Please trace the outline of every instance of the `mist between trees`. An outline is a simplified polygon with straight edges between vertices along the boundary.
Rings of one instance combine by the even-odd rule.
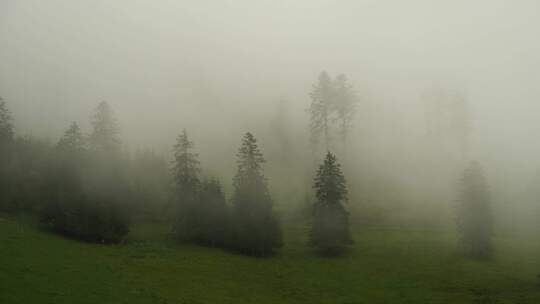
[[[350,225],[361,227],[367,225],[411,226],[426,229],[454,229],[460,236],[457,249],[473,257],[489,257],[493,250],[491,239],[495,231],[519,231],[501,207],[494,205],[481,163],[470,158],[472,123],[467,95],[463,90],[439,87],[427,88],[421,96],[424,103],[425,134],[412,152],[399,145],[377,142],[368,134],[379,122],[366,118],[366,102],[343,73],[333,77],[323,70],[313,84],[304,113],[309,119],[308,126],[298,129],[292,119],[287,100],[278,102],[265,130],[258,137],[248,131],[229,145],[237,146],[236,163],[220,149],[215,150],[211,164],[220,163],[217,170],[200,159],[198,145],[187,129],[180,130],[175,142],[171,144],[171,157],[165,157],[150,148],[130,152],[122,142],[120,128],[110,103],[104,101],[99,103],[90,117],[90,131],[83,130],[76,121],[70,124],[55,144],[35,137],[16,135],[13,118],[5,101],[0,102],[1,159],[1,208],[3,212],[36,214],[47,229],[81,240],[103,243],[124,242],[131,224],[147,221],[163,222],[170,226],[171,238],[212,247],[225,247],[248,255],[270,256],[283,245],[283,227],[292,223],[310,226],[305,242],[322,255],[342,255],[350,246],[361,245],[361,240],[352,240]],[[398,156],[395,162],[388,158],[382,163],[379,153]],[[364,126],[363,137],[353,131],[358,124]],[[521,228],[530,230],[530,222],[524,221]]]

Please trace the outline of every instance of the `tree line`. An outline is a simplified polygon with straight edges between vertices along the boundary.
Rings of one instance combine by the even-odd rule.
[[[118,243],[123,241],[129,232],[130,223],[135,220],[166,220],[172,222],[172,232],[179,241],[190,242],[213,247],[223,247],[253,256],[268,256],[284,245],[281,224],[273,210],[273,202],[263,167],[266,161],[253,134],[248,131],[242,138],[237,155],[237,171],[233,178],[233,192],[230,198],[226,199],[220,180],[210,177],[203,177],[201,163],[186,130],[180,133],[173,147],[174,157],[171,165],[151,152],[143,151],[130,158],[123,152],[117,123],[111,107],[105,102],[100,102],[91,118],[91,130],[87,135],[75,121],[67,129],[57,143],[53,145],[28,137],[17,137],[5,102],[0,99],[0,211],[12,213],[26,212],[39,215],[42,225],[55,232],[86,241],[102,243]],[[338,255],[354,244],[350,229],[349,216],[346,206],[348,195],[346,180],[335,154],[330,152],[333,129],[345,144],[350,129],[358,100],[345,75],[340,75],[333,80],[327,73],[322,72],[310,95],[311,139],[314,146],[323,138],[327,152],[313,179],[315,198],[312,206],[309,236],[309,244],[321,255]],[[462,252],[474,257],[487,257],[493,252],[491,204],[486,182],[479,163],[472,163],[463,173],[457,217],[457,226]]]

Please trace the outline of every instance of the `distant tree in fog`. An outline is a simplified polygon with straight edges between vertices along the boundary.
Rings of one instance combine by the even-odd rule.
[[[189,139],[185,128],[182,133],[177,137],[177,141],[174,148],[173,176],[175,183],[175,197],[177,204],[177,218],[175,223],[174,230],[178,238],[182,240],[193,240],[197,238],[200,232],[200,215],[198,211],[198,200],[197,200],[201,182],[200,179],[200,163],[198,159],[198,154],[192,152],[194,145]]]
[[[272,200],[268,188],[266,179],[263,174],[263,170],[262,166],[265,160],[258,147],[256,139],[249,131],[243,138],[241,146],[237,155],[238,159],[238,169],[234,179],[234,191],[232,199],[232,222],[233,228],[231,239],[231,245],[236,249],[250,255],[263,256],[271,254],[274,248],[282,247],[282,235],[280,226],[272,211]]]
[[[73,122],[70,126],[65,132],[63,136],[59,141],[57,145],[59,149],[71,151],[76,152],[82,152],[86,147],[86,142],[83,134],[80,128],[76,122]]]
[[[334,93],[335,95],[333,105],[333,109],[336,114],[336,120],[338,123],[339,134],[342,141],[345,145],[349,133],[356,110],[358,100],[345,74],[339,74],[334,81]]]
[[[97,107],[91,121],[93,129],[90,135],[89,140],[92,150],[103,152],[113,152],[118,151],[120,147],[119,130],[113,111],[107,102],[103,101]]]
[[[315,147],[319,144],[322,136],[323,138],[326,151],[329,149],[330,139],[330,131],[332,119],[332,114],[334,98],[334,90],[332,80],[328,74],[324,71],[319,74],[318,81],[314,86],[310,94],[311,104],[308,110],[310,117],[310,131],[311,135],[310,140],[312,145]]]
[[[352,239],[350,233],[349,226],[348,213],[345,209],[344,204],[347,199],[347,191],[345,178],[335,156],[328,151],[323,164],[319,168],[316,174],[314,188],[316,191],[316,201],[313,207],[313,217],[312,226],[310,234],[310,244],[318,250],[322,255],[334,255],[343,252],[346,246],[352,244]]]
[[[490,196],[484,175],[480,164],[476,162],[472,162],[464,172],[461,184],[461,188],[458,212],[457,217],[457,226],[460,239],[460,244],[463,251],[466,255],[476,258],[482,258],[489,257],[493,251],[492,240],[492,229],[493,221]]]
[[[14,133],[11,114],[7,108],[6,104],[0,96],[0,145],[3,145],[9,142],[12,142],[14,138]]]
[[[275,116],[272,122],[272,129],[278,141],[278,149],[280,163],[286,166],[290,163],[291,157],[291,147],[292,143],[291,136],[291,132],[292,128],[289,114],[289,110],[288,101],[282,100],[277,104]]]
[[[310,92],[311,104],[309,109],[310,119],[311,144],[315,148],[323,137],[325,149],[329,151],[333,135],[332,133],[337,131],[339,137],[344,145],[345,144],[349,133],[356,110],[358,100],[347,78],[344,74],[340,74],[333,80],[324,70],[319,76],[318,81],[313,87],[311,94]]]

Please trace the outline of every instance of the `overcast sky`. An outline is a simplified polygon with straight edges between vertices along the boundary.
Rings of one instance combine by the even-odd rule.
[[[85,124],[98,101],[107,100],[116,111],[126,143],[135,147],[147,145],[164,149],[169,147],[176,134],[183,126],[207,136],[231,131],[234,136],[257,125],[280,99],[292,101],[291,111],[300,126],[307,120],[304,110],[309,104],[308,93],[319,72],[324,69],[333,74],[346,73],[365,102],[381,102],[390,111],[403,114],[402,120],[412,119],[406,113],[417,111],[421,92],[433,83],[466,88],[474,116],[475,135],[482,144],[484,157],[538,166],[540,121],[540,2],[535,0],[436,1],[432,0],[390,1],[386,0],[322,1],[237,0],[221,1],[144,1],[0,0],[0,93],[16,116],[19,133],[48,136],[55,140],[72,120]]]

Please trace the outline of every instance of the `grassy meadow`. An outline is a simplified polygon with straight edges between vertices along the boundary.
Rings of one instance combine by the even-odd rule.
[[[356,246],[344,257],[329,259],[315,256],[306,245],[307,226],[288,224],[285,229],[286,245],[272,258],[250,258],[219,249],[177,244],[172,240],[165,225],[135,225],[127,241],[119,245],[97,245],[68,239],[43,231],[31,220],[2,216],[0,220],[0,303],[257,303],[528,303],[540,303],[540,286],[536,276],[540,271],[540,251],[538,246],[531,247],[511,236],[496,238],[497,251],[492,261],[472,261],[460,257],[455,250],[455,234],[427,229],[393,229],[377,227],[354,227]]]

